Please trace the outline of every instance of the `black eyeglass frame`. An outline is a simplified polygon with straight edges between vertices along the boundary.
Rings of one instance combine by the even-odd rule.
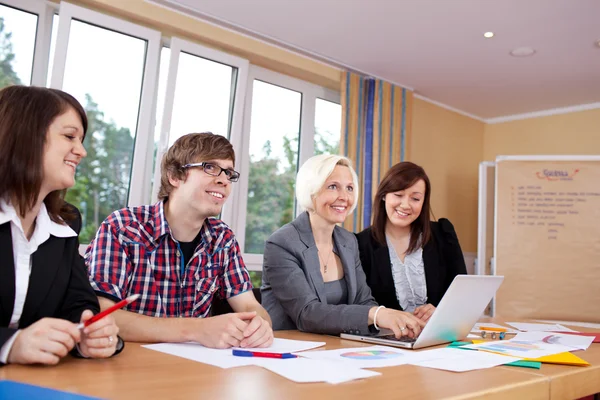
[[[218,176],[224,172],[227,178],[231,182],[237,182],[240,177],[240,173],[232,169],[225,169],[221,167],[215,163],[207,162],[201,162],[197,163],[191,163],[187,164],[182,167],[184,169],[196,167],[202,167],[203,171],[207,174],[211,176]],[[219,170],[217,174],[207,171],[207,167],[213,167]]]

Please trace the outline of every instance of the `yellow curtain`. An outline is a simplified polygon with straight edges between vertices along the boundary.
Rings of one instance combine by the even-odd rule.
[[[359,179],[359,202],[353,215],[348,217],[343,226],[353,232],[358,232],[371,225],[372,201],[382,177],[391,166],[406,159],[410,141],[413,92],[381,80],[366,78],[354,73],[346,72],[343,77],[341,86],[342,128],[340,144],[340,153],[352,160]]]

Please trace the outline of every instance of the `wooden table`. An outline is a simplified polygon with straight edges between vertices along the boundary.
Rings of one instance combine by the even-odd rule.
[[[489,399],[548,399],[551,388],[551,378],[544,373],[531,373],[522,368],[500,367],[463,373],[456,373],[407,365],[378,369],[382,376],[335,385],[323,383],[297,384],[259,367],[245,367],[222,369],[146,349],[135,343],[128,343],[123,353],[109,360],[84,360],[67,357],[57,366],[50,367],[10,365],[0,368],[0,379],[7,379],[49,387],[76,393],[113,399],[154,398],[183,399],[193,398],[254,399],[370,399],[374,398],[433,399],[449,398],[458,399],[484,398]],[[276,333],[277,337],[302,340],[326,341],[326,349],[368,346],[362,343],[331,337],[290,331]],[[575,367],[564,367],[573,371],[583,371]]]

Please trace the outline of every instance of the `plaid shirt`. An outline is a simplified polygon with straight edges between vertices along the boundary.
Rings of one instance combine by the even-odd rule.
[[[250,278],[243,261],[239,247],[233,233],[225,223],[215,218],[207,218],[201,230],[201,239],[186,267],[177,241],[173,238],[164,214],[163,201],[153,205],[122,209],[111,214],[101,225],[94,239],[86,250],[85,258],[92,286],[98,295],[118,301],[134,294],[141,294],[140,298],[123,309],[155,317],[208,317],[214,293],[226,299],[252,289]]]

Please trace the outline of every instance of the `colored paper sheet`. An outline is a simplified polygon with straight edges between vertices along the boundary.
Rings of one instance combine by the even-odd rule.
[[[529,368],[536,369],[540,369],[542,363],[540,362],[534,361],[521,360],[513,362],[509,363],[503,365],[506,366],[511,366]]]
[[[592,337],[572,334],[566,334],[551,332],[521,332],[514,337],[514,340],[529,341],[535,341],[543,343],[559,344],[570,348],[570,351],[581,350],[587,350],[595,338]]]
[[[97,398],[82,395],[63,391],[39,386],[7,380],[0,380],[0,399],[33,399],[56,400],[97,400]]]

